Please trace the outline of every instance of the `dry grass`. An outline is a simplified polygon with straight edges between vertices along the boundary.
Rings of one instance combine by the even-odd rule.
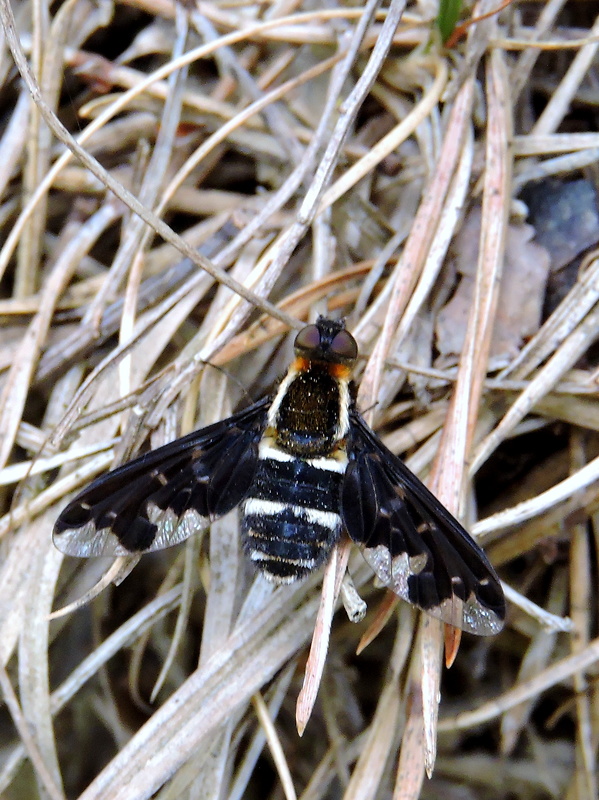
[[[599,30],[590,2],[523,2],[477,23],[449,52],[438,43],[431,4],[369,6],[203,2],[189,12],[170,2],[68,2],[50,9],[36,0],[19,5],[0,0],[7,41],[1,52],[4,132],[0,141],[2,248],[0,255],[0,537],[0,794],[7,798],[359,798],[595,798],[599,730],[597,576],[599,470],[597,376],[591,348],[599,333],[599,258],[592,252],[557,309],[541,323],[533,308],[493,325],[534,289],[515,270],[509,248],[548,273],[548,255],[529,242],[514,200],[523,187],[543,176],[598,178],[597,49]],[[367,622],[355,626],[338,610],[316,703],[304,692],[300,740],[294,720],[324,576],[272,593],[240,556],[235,514],[178,548],[116,566],[62,557],[50,542],[53,520],[72,492],[149,441],[154,446],[230,413],[236,404],[265,391],[286,364],[280,336],[312,315],[345,314],[361,348],[359,404],[451,510],[465,517],[505,579],[510,609],[506,629],[494,639],[464,641],[452,670],[441,667],[442,626],[400,604],[378,637],[357,657],[356,649],[382,598],[365,565],[350,557],[351,574],[369,608]],[[469,301],[448,311],[461,260],[471,264]],[[498,327],[513,338],[503,349],[496,344]],[[482,0],[475,13],[491,12],[499,3]],[[50,620],[50,612],[71,603],[76,607]],[[458,335],[453,353],[441,331]],[[335,562],[324,582],[335,587]]]

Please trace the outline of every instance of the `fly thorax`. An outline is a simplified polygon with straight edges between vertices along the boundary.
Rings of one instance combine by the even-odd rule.
[[[280,398],[275,421],[276,434],[276,443],[289,452],[300,456],[309,457],[329,454],[340,439],[341,397],[339,382],[324,369],[312,367],[297,374],[288,384]]]

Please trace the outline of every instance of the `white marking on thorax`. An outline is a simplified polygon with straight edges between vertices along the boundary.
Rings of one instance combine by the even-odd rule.
[[[280,448],[274,443],[272,437],[266,436],[260,441],[259,448],[259,460],[270,460],[281,462],[292,462],[299,458],[310,466],[323,471],[344,474],[346,470],[348,461],[346,451],[339,449],[335,450],[330,456],[324,456],[312,458],[301,457],[291,454]]]
[[[281,403],[287,392],[289,387],[295,378],[299,375],[299,371],[293,366],[290,366],[286,375],[281,382],[269,409],[267,419],[267,427],[272,427],[276,428],[276,421]]]
[[[259,459],[264,460],[272,460],[282,462],[290,462],[295,460],[296,456],[286,452],[275,445],[271,437],[266,436],[259,442]]]
[[[337,439],[342,439],[346,437],[349,431],[349,411],[350,405],[349,378],[338,378],[337,381],[339,388],[339,421],[337,429]]]

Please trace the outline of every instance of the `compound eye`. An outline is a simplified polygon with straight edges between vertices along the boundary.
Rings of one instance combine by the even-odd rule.
[[[320,348],[321,344],[321,336],[320,331],[317,325],[311,324],[300,330],[294,342],[294,346],[302,350],[315,350]]]
[[[351,360],[355,360],[358,355],[358,349],[356,341],[348,331],[342,329],[333,339],[331,345],[331,351],[336,355],[344,359]]]

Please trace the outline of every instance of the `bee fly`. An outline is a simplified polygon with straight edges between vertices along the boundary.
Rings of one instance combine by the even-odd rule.
[[[243,549],[270,582],[289,583],[303,578],[324,563],[344,530],[357,545],[380,580],[400,597],[449,624],[483,636],[500,631],[506,611],[501,585],[487,558],[461,525],[371,430],[357,411],[351,373],[358,354],[357,343],[342,323],[322,318],[300,330],[295,340],[295,357],[275,394],[234,415],[141,456],[94,481],[61,512],[54,530],[54,544],[65,554],[79,557],[134,554],[166,548],[188,538],[209,520],[219,517],[240,505]]]

